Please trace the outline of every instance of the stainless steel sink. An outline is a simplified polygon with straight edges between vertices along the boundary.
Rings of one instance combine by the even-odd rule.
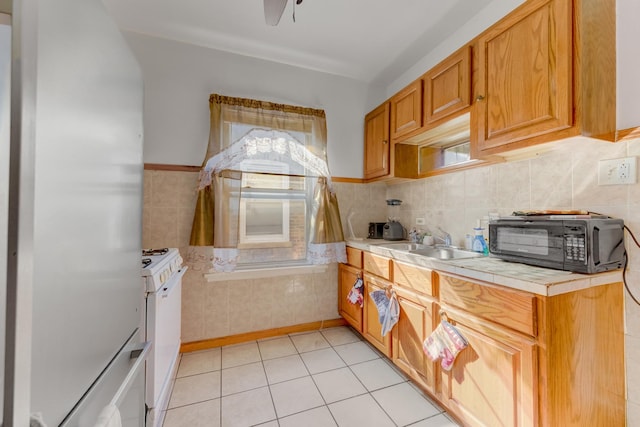
[[[436,259],[443,260],[459,259],[479,257],[483,256],[482,254],[474,252],[453,248],[444,247],[440,248],[426,247],[421,248],[417,248],[409,251],[410,253]]]
[[[407,252],[426,249],[430,247],[420,244],[416,243],[404,242],[399,242],[395,243],[388,243],[377,245],[379,247],[392,250],[403,251]]]

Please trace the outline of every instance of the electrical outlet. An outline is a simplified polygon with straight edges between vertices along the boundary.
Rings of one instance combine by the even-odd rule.
[[[600,160],[598,167],[598,185],[608,185],[631,184],[636,184],[636,157],[634,156],[630,157],[616,159]]]
[[[415,223],[417,225],[425,225],[425,218],[416,218]]]

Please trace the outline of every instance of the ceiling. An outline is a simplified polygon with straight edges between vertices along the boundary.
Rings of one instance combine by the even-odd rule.
[[[102,0],[121,29],[174,40],[348,77],[374,84],[388,84],[417,62],[493,0],[304,0],[302,4],[295,7],[295,24],[293,20],[293,0],[289,1],[279,25],[274,27],[265,24],[262,0]]]

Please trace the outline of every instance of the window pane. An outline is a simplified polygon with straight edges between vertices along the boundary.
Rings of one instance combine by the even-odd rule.
[[[443,166],[447,166],[465,162],[470,160],[470,142],[463,143],[446,148],[442,149],[443,157]]]
[[[288,151],[292,145],[305,140],[309,136],[301,132],[287,132],[288,136],[281,133],[274,136],[282,139],[286,145],[274,144],[273,136],[265,135],[264,130],[242,125],[234,125],[230,128],[235,140],[247,138],[248,149],[247,156],[239,165],[239,169],[243,171],[242,188],[240,195],[240,226],[238,231],[239,245],[239,264],[302,261],[306,259],[308,222],[307,205],[310,201],[317,178],[307,178],[305,168],[290,157]]]
[[[283,239],[284,227],[283,222],[284,202],[275,200],[254,200],[246,200],[246,235],[248,238],[261,236],[265,237],[270,235],[275,237],[280,235]]]
[[[285,176],[272,175],[266,174],[243,173],[243,182],[242,184],[243,188],[253,188],[276,189],[289,189],[289,177]]]
[[[252,245],[261,245],[259,246],[251,247],[252,243],[245,242],[248,247],[241,247],[239,253],[239,264],[270,262],[297,261],[306,259],[306,235],[308,227],[306,214],[307,208],[305,200],[290,200],[282,203],[288,204],[288,216],[286,220],[282,225],[284,229],[288,229],[288,237],[286,241],[278,243],[268,239],[269,243],[262,245],[254,241]],[[254,235],[253,238],[257,239],[259,235]]]

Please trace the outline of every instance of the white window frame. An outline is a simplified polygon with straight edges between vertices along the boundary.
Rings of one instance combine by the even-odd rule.
[[[242,163],[248,167],[248,169],[257,172],[261,172],[283,174],[281,178],[283,182],[281,190],[267,189],[260,188],[252,189],[245,189],[243,184],[242,196],[240,200],[239,225],[239,243],[238,247],[243,248],[274,247],[290,246],[290,232],[289,228],[290,218],[290,209],[289,200],[284,200],[276,195],[281,194],[288,194],[289,182],[289,177],[285,175],[289,172],[289,166],[284,163],[275,162],[264,160],[246,160]],[[247,226],[246,222],[247,204],[251,199],[260,200],[266,200],[273,199],[282,201],[282,233],[253,236],[247,234]]]

